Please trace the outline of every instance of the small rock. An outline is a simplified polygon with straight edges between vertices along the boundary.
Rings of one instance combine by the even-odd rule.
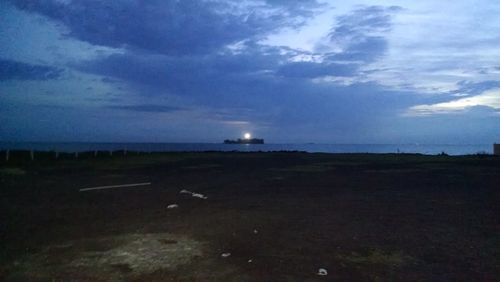
[[[324,276],[326,276],[328,274],[327,270],[323,268],[319,268],[317,275]]]
[[[226,258],[230,256],[232,254],[230,253],[223,253],[222,252],[221,257]]]
[[[258,230],[254,229],[253,233],[256,234],[258,234]]]
[[[254,260],[250,259],[249,258],[248,263],[252,263],[253,261]]]
[[[171,204],[167,206],[167,209],[172,209],[180,207],[176,204]]]

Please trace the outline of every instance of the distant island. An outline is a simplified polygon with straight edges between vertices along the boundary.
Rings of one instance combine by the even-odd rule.
[[[248,138],[243,139],[239,138],[236,140],[231,140],[227,139],[222,143],[227,144],[264,144],[264,139],[252,138]]]

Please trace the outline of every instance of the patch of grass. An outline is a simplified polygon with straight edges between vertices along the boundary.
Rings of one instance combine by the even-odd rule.
[[[218,168],[222,166],[219,164],[199,164],[201,165],[196,165],[181,167],[184,169],[189,169],[193,170],[200,169],[207,169]]]
[[[378,249],[376,249],[365,254],[361,254],[354,252],[348,255],[337,255],[336,257],[337,259],[347,263],[360,264],[374,264],[390,266],[394,266],[398,267],[408,263],[414,260],[412,257],[403,254],[399,252],[384,252]]]
[[[72,280],[76,277],[81,277],[86,281],[113,281],[134,280],[144,274],[152,273],[160,269],[174,270],[179,266],[190,263],[193,258],[202,255],[202,243],[187,238],[165,233],[157,233],[155,234],[128,234],[110,237],[106,237],[73,241],[58,245],[50,245],[43,248],[38,252],[26,255],[20,259],[8,269],[9,274],[6,280],[27,281],[35,281],[56,280],[61,281]]]
[[[11,168],[5,167],[7,168],[0,168],[0,175],[18,176],[22,176],[26,174],[26,171],[22,169],[13,167]]]
[[[336,169],[329,164],[330,163],[315,163],[313,164],[305,165],[301,165],[284,168],[271,168],[270,170],[274,171],[285,172],[324,172],[333,170]]]

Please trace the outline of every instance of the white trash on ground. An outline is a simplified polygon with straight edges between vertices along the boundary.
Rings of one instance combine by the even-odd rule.
[[[203,199],[207,199],[207,197],[202,194],[198,193],[194,193],[193,192],[192,197],[195,197]]]
[[[80,193],[81,192],[96,190],[110,189],[119,188],[130,187],[143,186],[147,186],[151,185],[151,182],[147,182],[143,183],[125,184],[117,185],[101,186],[85,188],[79,189]]]
[[[180,207],[176,204],[171,204],[167,206],[167,209],[172,209]]]
[[[222,253],[221,256],[222,258],[226,258],[230,256],[232,254],[230,253]]]
[[[317,275],[324,276],[326,276],[328,274],[327,270],[323,268],[319,268],[318,271]]]
[[[208,197],[202,194],[189,191],[189,190],[182,189],[179,193],[184,194],[191,194],[192,197],[194,197],[202,199],[207,199]]]

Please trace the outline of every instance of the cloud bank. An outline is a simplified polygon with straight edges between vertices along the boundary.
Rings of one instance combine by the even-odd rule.
[[[458,113],[462,113],[467,110],[474,107],[484,107],[492,109],[497,111],[497,113],[500,113],[500,88],[489,90],[479,95],[462,98],[454,100],[447,102],[425,105],[420,105],[412,106],[409,110],[408,115],[426,115],[441,114]]]
[[[7,80],[50,80],[59,78],[61,75],[63,70],[55,67],[50,66],[34,65],[16,61],[5,59],[0,59],[0,81]]]
[[[479,14],[469,13],[470,3],[459,1],[452,7],[430,1],[403,3],[391,0],[380,6],[373,1],[341,2],[265,0],[227,1],[217,0],[153,1],[48,0],[44,1],[10,0],[0,4],[1,43],[6,47],[0,53],[0,101],[3,105],[1,136],[7,139],[89,139],[116,141],[216,141],[248,131],[276,142],[379,143],[453,141],[462,130],[448,121],[453,118],[480,131],[467,137],[470,143],[479,138],[492,140],[500,134],[492,118],[497,118],[500,75],[496,30],[500,23],[494,16],[498,6],[491,2],[474,10]],[[473,23],[482,18],[489,20],[475,28]],[[20,124],[34,124],[29,128],[16,131]],[[309,32],[318,36],[301,36]],[[445,131],[437,125],[451,127]]]

